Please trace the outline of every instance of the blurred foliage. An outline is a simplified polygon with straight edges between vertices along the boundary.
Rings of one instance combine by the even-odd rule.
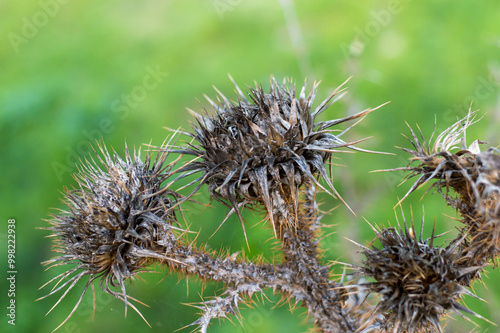
[[[234,90],[227,76],[228,72],[243,86],[257,81],[267,87],[270,75],[296,78],[298,83],[322,80],[318,94],[320,100],[350,75],[349,94],[325,113],[324,118],[334,118],[392,101],[357,125],[348,138],[373,137],[360,145],[366,148],[397,153],[393,156],[359,154],[340,154],[338,163],[348,167],[334,166],[333,181],[358,215],[354,216],[341,205],[322,219],[332,234],[324,239],[325,259],[356,263],[360,258],[346,237],[366,245],[374,236],[364,219],[376,224],[395,223],[393,207],[409,188],[408,183],[398,187],[402,174],[372,173],[368,171],[406,165],[409,158],[394,146],[409,146],[402,133],[409,134],[405,121],[414,126],[417,122],[425,135],[430,136],[436,118],[438,130],[445,128],[472,107],[486,116],[469,132],[469,142],[478,137],[498,145],[499,122],[498,83],[500,76],[500,12],[495,1],[367,1],[266,1],[220,0],[198,1],[94,1],[79,2],[56,0],[28,1],[0,1],[0,143],[2,251],[6,251],[6,222],[9,217],[17,220],[17,330],[25,332],[50,332],[64,320],[76,301],[76,292],[45,317],[56,298],[33,302],[48,291],[37,289],[57,273],[45,270],[39,263],[53,256],[47,231],[35,229],[48,225],[42,220],[62,205],[59,200],[63,187],[75,185],[71,173],[76,171],[75,162],[88,155],[88,142],[102,139],[109,145],[122,152],[125,140],[129,146],[138,148],[144,143],[160,144],[169,133],[161,127],[188,128],[191,117],[185,107],[200,111],[203,94],[215,95],[212,84],[231,97]],[[172,332],[196,320],[196,309],[182,304],[199,301],[203,286],[191,278],[187,294],[186,279],[169,274],[163,267],[153,267],[157,274],[143,274],[131,283],[128,292],[151,307],[140,307],[153,328],[149,328],[133,311],[124,319],[123,304],[97,291],[95,317],[92,323],[92,296],[89,292],[80,308],[59,332],[120,331]],[[210,239],[227,210],[216,204],[208,208],[191,207],[186,215],[192,230],[202,230],[197,242],[208,242],[208,247],[244,252],[250,259],[261,253],[272,260],[271,231],[258,223],[263,216],[248,211],[249,234],[250,252],[245,247],[241,226],[234,216]],[[280,298],[267,291],[268,300],[258,301],[253,310],[243,310],[244,331],[235,318],[211,325],[210,332],[303,332],[312,327],[299,303],[292,315],[286,305],[274,307]],[[419,226],[424,204],[427,236],[436,220],[438,232],[456,228],[455,215],[438,194],[423,196],[425,188],[411,195],[403,204],[408,217],[411,209]],[[492,270],[484,280],[489,290],[478,284],[474,290],[489,303],[466,299],[472,309],[499,324],[500,291],[498,270]],[[449,322],[448,332],[469,332],[475,326],[458,318]],[[143,88],[152,70],[161,73],[154,88]],[[324,211],[337,206],[339,201],[320,194]],[[478,332],[498,330],[488,323],[476,320]],[[7,306],[6,279],[1,279],[2,310]],[[203,297],[214,295],[221,287],[208,285],[203,290]],[[0,327],[8,326],[4,314]],[[137,96],[127,104],[126,95]]]

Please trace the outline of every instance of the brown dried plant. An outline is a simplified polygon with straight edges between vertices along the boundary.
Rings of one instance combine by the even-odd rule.
[[[272,78],[269,92],[256,85],[246,94],[235,84],[238,99],[232,102],[219,92],[217,103],[208,98],[216,113],[202,115],[192,112],[196,119],[191,132],[181,132],[192,140],[180,146],[174,139],[148,153],[143,162],[138,151],[131,155],[127,149],[123,159],[115,152],[111,155],[102,143],[92,159],[83,163],[76,177],[78,188],[64,191],[67,210],[53,216],[50,222],[55,251],[61,255],[45,263],[51,267],[69,267],[46,284],[56,284],[45,297],[63,292],[53,308],[82,280],[86,281],[77,303],[61,326],[76,311],[88,288],[98,281],[102,290],[121,300],[140,314],[132,301],[139,302],[127,294],[125,282],[154,263],[163,264],[169,271],[210,282],[222,282],[225,287],[221,295],[194,305],[201,310],[200,317],[192,323],[199,332],[206,332],[212,319],[239,316],[239,305],[250,302],[252,295],[269,289],[282,294],[283,298],[304,305],[318,332],[442,332],[441,322],[447,313],[463,312],[480,317],[462,304],[461,295],[473,295],[469,288],[486,266],[494,264],[499,253],[500,225],[498,196],[500,192],[500,157],[494,149],[480,152],[478,139],[466,148],[465,131],[474,121],[474,112],[437,136],[432,145],[410,128],[414,150],[402,148],[413,156],[410,165],[395,169],[409,171],[407,179],[418,177],[408,193],[429,182],[461,214],[463,226],[458,237],[441,246],[434,245],[435,233],[426,239],[416,237],[413,218],[410,229],[403,215],[404,227],[373,228],[379,245],[359,246],[366,258],[360,266],[352,265],[351,282],[331,277],[330,265],[322,261],[318,248],[321,212],[316,202],[317,191],[327,192],[344,202],[332,182],[335,174],[331,167],[331,155],[348,150],[371,152],[355,145],[364,140],[343,141],[343,135],[374,109],[369,109],[344,118],[318,122],[316,118],[344,94],[343,83],[314,109],[317,83],[307,96],[304,85],[297,97],[292,80],[279,84]],[[245,239],[247,234],[241,210],[261,207],[282,253],[280,262],[250,261],[229,253],[224,255],[198,247],[186,237],[187,227],[181,227],[182,206],[205,184],[212,199],[221,202],[239,217]],[[189,184],[181,186],[179,180],[197,174]],[[350,127],[340,130],[336,126],[357,119]],[[191,187],[190,195],[179,194],[184,187]],[[170,162],[166,162],[171,154],[180,157]],[[180,162],[182,155],[192,157],[186,162]]]

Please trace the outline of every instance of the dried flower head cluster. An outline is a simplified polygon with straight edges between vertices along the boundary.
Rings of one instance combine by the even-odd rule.
[[[382,244],[382,248],[364,249],[363,253],[366,257],[363,267],[358,268],[364,276],[373,278],[376,282],[368,285],[368,290],[381,294],[381,300],[375,308],[372,319],[388,329],[398,332],[426,332],[435,330],[442,331],[439,320],[446,311],[465,312],[484,319],[457,302],[461,294],[474,296],[467,288],[476,280],[481,278],[481,273],[485,267],[491,264],[495,265],[500,249],[500,222],[498,196],[500,192],[500,157],[493,148],[481,153],[479,145],[485,143],[477,139],[466,146],[466,129],[475,122],[475,112],[469,112],[465,118],[461,119],[438,135],[434,142],[426,142],[422,132],[417,135],[410,127],[411,137],[410,141],[416,150],[401,148],[412,155],[409,166],[388,171],[400,170],[411,171],[406,179],[418,177],[403,199],[420,186],[433,181],[429,189],[436,189],[445,199],[448,204],[455,208],[462,217],[462,225],[457,236],[444,247],[433,247],[433,235],[428,241],[417,240],[414,234],[409,232],[405,225],[405,232],[390,228],[376,234]],[[376,319],[377,314],[383,314],[384,320]],[[411,166],[415,162],[419,162],[418,166]]]
[[[103,145],[93,161],[83,163],[76,177],[78,188],[64,192],[67,210],[53,216],[51,220],[55,251],[61,255],[48,261],[48,265],[67,268],[48,283],[56,282],[53,290],[44,297],[63,292],[51,311],[83,278],[88,277],[80,297],[64,324],[76,310],[88,288],[98,281],[102,290],[120,299],[140,313],[126,293],[126,280],[143,271],[152,263],[160,263],[170,271],[185,276],[194,276],[206,282],[222,282],[224,290],[220,295],[193,305],[201,311],[200,317],[192,322],[199,332],[206,332],[212,319],[239,315],[239,305],[252,303],[252,296],[269,290],[280,293],[285,300],[305,306],[318,332],[442,332],[441,321],[446,314],[464,312],[482,318],[460,303],[462,295],[472,295],[468,288],[486,266],[494,262],[500,251],[500,222],[498,197],[500,192],[500,156],[492,149],[481,153],[478,139],[466,148],[465,129],[475,121],[473,112],[437,136],[432,147],[411,130],[415,150],[405,149],[419,165],[394,169],[411,171],[407,178],[418,177],[408,194],[429,181],[462,216],[463,226],[456,238],[441,246],[434,245],[434,233],[426,240],[415,235],[413,221],[409,229],[404,219],[404,228],[374,229],[381,246],[361,247],[366,258],[361,266],[353,266],[358,280],[352,284],[332,278],[319,250],[322,212],[318,208],[315,197],[318,191],[328,192],[343,201],[333,185],[332,154],[342,151],[373,152],[354,146],[361,141],[347,142],[342,136],[374,109],[370,109],[339,119],[320,121],[315,119],[343,95],[343,83],[314,109],[317,83],[307,96],[305,84],[296,98],[294,82],[285,80],[281,86],[272,77],[269,92],[256,85],[247,95],[236,85],[237,101],[231,101],[219,92],[218,103],[208,99],[216,110],[214,115],[195,115],[197,123],[191,132],[181,132],[193,140],[182,145],[172,142],[157,148],[155,160],[149,152],[143,162],[139,153],[110,154]],[[240,209],[262,207],[280,245],[280,261],[251,261],[231,252],[221,253],[209,250],[184,237],[186,232],[177,225],[176,213],[205,184],[211,199],[219,201],[231,208],[229,215],[235,212],[244,225]],[[169,163],[165,162],[170,154],[187,155],[190,159],[178,167],[180,157]],[[351,126],[341,130],[333,129],[336,125],[357,119]],[[195,174],[195,180],[184,186],[180,180]],[[195,186],[186,197],[179,194],[184,188]]]

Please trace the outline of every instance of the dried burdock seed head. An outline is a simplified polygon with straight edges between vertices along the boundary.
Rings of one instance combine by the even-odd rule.
[[[463,294],[477,297],[459,282],[464,275],[477,271],[481,267],[464,267],[459,264],[461,257],[459,245],[463,238],[454,241],[444,248],[434,246],[433,242],[436,237],[433,232],[431,237],[425,240],[422,239],[423,223],[419,239],[416,235],[413,219],[409,230],[403,214],[404,230],[400,228],[389,228],[379,231],[373,228],[381,245],[380,249],[374,246],[369,247],[363,247],[362,253],[366,257],[363,267],[358,268],[361,276],[375,281],[359,284],[381,297],[363,328],[380,325],[386,330],[394,332],[442,332],[440,321],[441,317],[447,312],[454,312],[463,316],[461,311],[483,318],[459,303],[460,299]],[[380,320],[380,314],[384,319]]]
[[[105,146],[100,146],[100,154],[96,153],[97,163],[93,158],[80,167],[79,173],[75,177],[80,188],[65,191],[65,199],[68,209],[53,217],[50,221],[52,227],[46,228],[53,232],[54,242],[54,250],[61,255],[44,263],[52,267],[65,266],[69,268],[46,284],[57,282],[51,292],[43,298],[64,290],[63,294],[49,312],[72,290],[79,281],[88,275],[88,279],[77,303],[62,325],[70,318],[77,308],[89,286],[93,286],[95,280],[100,279],[100,286],[102,290],[125,302],[125,311],[128,304],[140,314],[136,307],[128,301],[133,298],[127,296],[124,281],[143,269],[149,264],[148,253],[154,253],[155,249],[164,249],[166,244],[176,237],[172,231],[176,218],[173,208],[180,197],[163,184],[171,175],[172,164],[166,164],[167,153],[158,153],[155,159],[148,153],[144,162],[140,160],[140,151],[131,156],[127,148],[124,160],[115,153],[110,154]],[[113,287],[119,287],[117,292]]]
[[[312,105],[315,97],[318,84],[314,84],[312,91],[306,96],[304,84],[299,95],[295,95],[295,84],[291,81],[284,81],[281,86],[272,77],[270,91],[266,92],[260,87],[250,88],[249,100],[236,84],[236,89],[239,94],[237,102],[229,101],[221,92],[217,103],[207,98],[215,109],[215,116],[204,116],[194,113],[198,123],[194,128],[194,134],[189,134],[199,143],[181,152],[199,157],[186,170],[204,172],[199,180],[208,184],[209,191],[212,197],[230,206],[241,217],[239,209],[244,206],[261,203],[266,209],[276,234],[283,227],[294,227],[296,222],[300,187],[309,180],[328,192],[317,180],[318,176],[324,178],[333,194],[340,198],[325,168],[325,163],[329,162],[332,154],[343,148],[366,151],[353,146],[356,142],[346,143],[341,137],[347,130],[334,134],[335,130],[329,128],[341,123],[363,117],[375,109],[371,109],[340,119],[316,122],[316,117],[342,96],[344,91],[343,84],[333,91],[330,96],[313,109]]]

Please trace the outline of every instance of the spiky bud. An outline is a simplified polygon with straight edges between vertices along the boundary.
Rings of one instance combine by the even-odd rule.
[[[361,275],[375,281],[359,285],[379,295],[380,300],[372,312],[371,317],[363,326],[364,328],[377,326],[392,332],[430,332],[441,331],[440,318],[447,312],[455,312],[462,315],[460,311],[479,316],[459,303],[462,294],[477,297],[460,283],[463,276],[477,271],[480,267],[463,267],[460,262],[462,256],[459,250],[460,240],[456,240],[446,247],[433,247],[434,233],[431,238],[423,240],[422,235],[417,239],[412,221],[412,227],[408,229],[405,222],[404,232],[401,228],[387,228],[380,232],[376,231],[381,247],[363,247],[362,253],[366,257],[363,267],[359,268]]]
[[[297,99],[293,82],[285,82],[281,86],[272,77],[270,91],[266,92],[257,86],[249,91],[249,101],[237,85],[239,96],[237,102],[229,101],[222,93],[217,104],[209,99],[215,110],[215,116],[203,116],[195,114],[199,125],[194,127],[194,134],[190,134],[199,144],[183,152],[201,158],[189,166],[190,170],[203,172],[202,178],[207,184],[212,197],[231,206],[241,219],[239,209],[243,206],[254,204],[261,204],[266,208],[274,229],[279,231],[282,226],[276,224],[285,223],[287,227],[296,225],[299,189],[308,179],[323,188],[316,179],[317,175],[323,177],[334,194],[339,196],[328,175],[324,164],[330,160],[332,154],[342,147],[357,149],[340,138],[345,131],[335,135],[330,128],[338,124],[364,116],[374,109],[370,109],[342,119],[316,122],[316,117],[324,111],[342,95],[342,84],[314,110],[312,106],[316,93],[317,83],[306,97],[304,85]]]
[[[101,146],[101,154],[96,154],[98,162],[93,159],[82,166],[76,178],[79,188],[65,191],[65,202],[69,209],[52,217],[50,229],[53,233],[55,250],[60,256],[45,263],[54,266],[72,265],[67,270],[48,282],[59,280],[59,286],[43,298],[66,288],[64,293],[54,306],[54,308],[83,277],[89,277],[81,296],[67,320],[76,309],[88,287],[97,279],[101,279],[100,285],[103,290],[136,309],[127,299],[124,280],[131,277],[146,266],[150,261],[144,254],[148,252],[154,253],[156,248],[163,248],[167,238],[175,238],[170,223],[177,221],[172,207],[178,198],[177,194],[161,184],[170,176],[170,165],[165,165],[166,153],[159,153],[155,159],[148,153],[144,162],[141,161],[140,151],[132,156],[126,151],[125,159],[120,158],[117,153],[110,154],[105,146]],[[118,292],[111,287],[120,287]]]

